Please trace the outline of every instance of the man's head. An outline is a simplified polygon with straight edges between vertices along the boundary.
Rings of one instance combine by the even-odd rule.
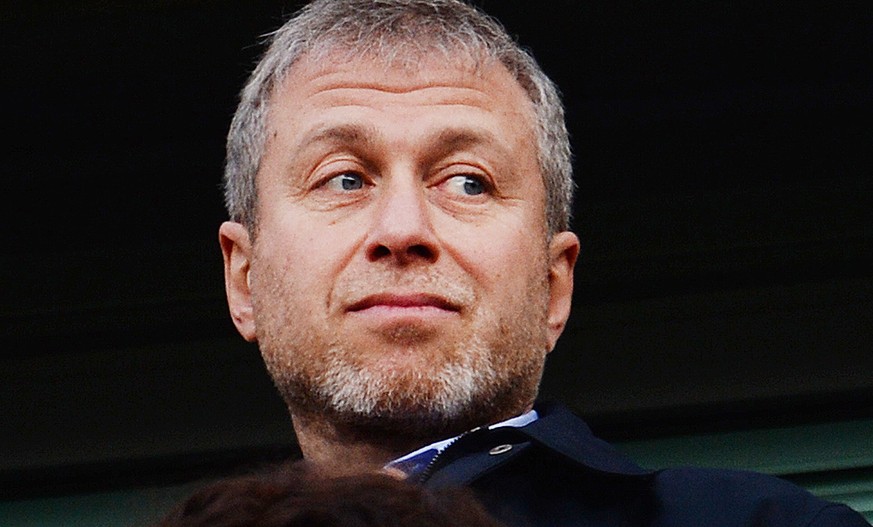
[[[310,466],[303,461],[263,469],[252,473],[217,480],[196,490],[167,513],[154,527],[493,527],[501,527],[501,523],[489,515],[470,489],[449,487],[432,489],[399,480],[385,474],[369,473],[336,477],[326,477],[321,467]]]
[[[317,1],[279,31],[244,91],[228,140],[228,205],[232,220],[221,227],[229,303],[234,320],[243,337],[258,342],[272,377],[297,421],[322,420],[362,432],[426,439],[512,416],[533,404],[545,359],[564,327],[568,315],[578,240],[566,230],[570,189],[569,152],[561,107],[552,84],[496,24],[466,5],[450,0]]]
[[[231,220],[243,224],[253,232],[257,223],[256,177],[267,140],[267,116],[276,87],[282,83],[294,64],[303,57],[318,61],[331,54],[339,54],[349,61],[363,56],[378,57],[387,65],[414,68],[421,58],[437,56],[451,61],[459,57],[485,62],[492,61],[501,63],[522,87],[531,101],[534,114],[537,154],[547,193],[547,215],[550,232],[568,230],[572,204],[573,186],[570,145],[558,90],[530,55],[516,43],[494,19],[458,0],[319,0],[312,3],[272,35],[270,46],[246,84],[228,136],[225,176],[225,201]]]

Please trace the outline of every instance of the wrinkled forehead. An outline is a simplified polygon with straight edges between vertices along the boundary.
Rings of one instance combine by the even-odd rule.
[[[537,116],[534,104],[526,90],[507,67],[495,58],[480,52],[470,52],[463,48],[432,48],[417,46],[392,53],[380,53],[378,47],[352,48],[336,45],[319,47],[300,56],[274,85],[270,94],[271,106],[285,97],[289,87],[305,83],[326,73],[343,71],[358,75],[362,84],[377,78],[391,78],[393,85],[384,88],[400,92],[424,86],[452,85],[458,87],[474,87],[492,97],[512,101],[513,110],[521,114],[532,135],[531,140],[535,141]]]
[[[528,166],[527,161],[537,159],[536,117],[532,103],[524,90],[502,63],[495,61],[486,62],[462,55],[455,60],[447,61],[438,56],[426,56],[415,62],[385,61],[382,56],[340,53],[302,57],[274,91],[267,118],[268,138],[274,138],[278,126],[295,131],[290,135],[302,135],[306,126],[321,122],[321,127],[339,125],[338,119],[360,118],[361,105],[386,111],[389,107],[406,115],[414,115],[412,134],[435,126],[455,130],[488,130],[503,142],[514,145],[511,150],[519,159],[519,165]],[[390,118],[393,123],[400,113]],[[532,171],[541,172],[537,165]]]

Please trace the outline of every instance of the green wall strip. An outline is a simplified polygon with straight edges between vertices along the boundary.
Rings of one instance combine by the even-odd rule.
[[[694,466],[758,471],[791,479],[815,494],[831,501],[844,503],[865,515],[868,521],[873,522],[873,420],[852,421],[782,428],[654,439],[622,443],[617,446],[643,466],[651,468]]]
[[[653,468],[688,465],[758,471],[771,474],[784,475],[873,467],[873,419],[821,424],[784,428],[665,438],[622,443],[617,446],[643,466]]]

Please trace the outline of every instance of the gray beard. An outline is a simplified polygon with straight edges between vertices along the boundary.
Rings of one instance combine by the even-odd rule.
[[[328,354],[330,364],[315,386],[315,396],[323,401],[334,415],[343,417],[342,421],[351,422],[361,419],[371,422],[377,420],[405,421],[412,418],[423,423],[445,423],[455,421],[467,411],[476,399],[486,395],[481,393],[484,387],[493,386],[496,376],[490,356],[482,351],[482,342],[470,342],[471,352],[460,354],[458,361],[441,363],[435,368],[406,371],[373,371],[369,369],[360,369],[344,360],[342,354],[332,350]]]
[[[358,367],[343,359],[343,353],[331,349],[325,358],[328,363],[320,376],[307,379],[268,367],[277,386],[292,414],[317,415],[338,427],[372,436],[402,435],[405,439],[446,437],[520,413],[536,398],[544,358],[530,361],[523,370],[503,378],[495,371],[488,353],[481,349],[475,353],[465,354],[461,363],[445,363],[433,368],[410,371],[376,371]],[[470,346],[481,346],[477,341]]]
[[[295,334],[289,333],[296,319],[295,313],[285,313],[282,317],[265,319],[267,331],[259,337],[266,366],[292,414],[313,416],[354,433],[369,436],[417,438],[425,439],[447,437],[475,427],[499,421],[520,413],[532,404],[536,396],[548,348],[546,333],[545,283],[531,284],[518,311],[479,317],[484,327],[474,327],[464,342],[450,339],[445,349],[423,349],[431,358],[423,357],[418,368],[406,363],[398,368],[382,365],[375,367],[355,351],[354,344],[338,336],[330,337],[327,328]],[[415,285],[424,290],[436,290],[453,298],[468,298],[471,294],[456,280],[433,274],[416,279]],[[394,337],[400,342],[409,342],[409,353],[417,353],[414,332],[399,332]],[[368,281],[358,276],[352,284],[340,283],[339,289],[353,292]],[[291,293],[280,291],[277,296],[292,297]],[[293,348],[285,348],[286,343],[293,343]],[[378,276],[369,281],[378,284]],[[439,285],[430,287],[427,280]]]
[[[450,355],[451,359],[421,368],[379,369],[361,367],[349,360],[349,352],[340,345],[329,346],[321,358],[323,362],[317,375],[276,364],[265,355],[265,360],[275,383],[292,413],[319,416],[339,427],[371,436],[401,435],[407,439],[419,438],[426,439],[446,437],[520,413],[533,403],[537,393],[547,349],[531,335],[525,334],[519,341],[505,342],[504,353],[510,353],[517,362],[513,368],[495,367],[493,361],[502,359],[477,335],[460,350],[456,350]]]

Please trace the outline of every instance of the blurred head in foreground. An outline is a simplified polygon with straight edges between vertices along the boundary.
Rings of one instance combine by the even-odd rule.
[[[205,486],[177,505],[156,527],[424,527],[501,527],[500,523],[490,517],[467,489],[427,489],[381,473],[370,473],[336,477],[325,477],[305,463],[292,463],[254,474],[223,479]]]

